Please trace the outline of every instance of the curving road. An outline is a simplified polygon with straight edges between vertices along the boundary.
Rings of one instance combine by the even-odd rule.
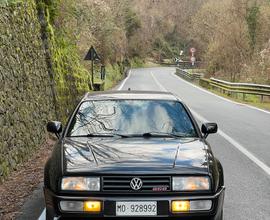
[[[224,166],[226,187],[225,212],[225,220],[270,220],[270,117],[270,113],[266,112],[244,105],[230,101],[212,94],[185,81],[174,75],[175,68],[150,68],[148,69],[137,69],[132,71],[125,83],[121,89],[144,90],[159,90],[172,92],[178,96],[192,109],[194,115],[198,120],[200,124],[203,121],[208,121],[217,122],[221,131],[216,135],[212,135],[208,139],[212,146],[214,153],[220,160]]]
[[[174,75],[175,68],[153,68],[133,69],[125,80],[119,85],[118,90],[125,90],[129,89],[136,90],[152,90],[173,92],[183,100],[192,110],[199,123],[206,121],[218,122],[220,132],[216,135],[211,135],[208,139],[212,146],[215,156],[219,158],[224,167],[226,189],[225,208],[225,220],[270,220],[270,113],[245,105],[233,102],[215,95],[191,84]],[[37,212],[39,217],[41,204],[34,202],[36,204],[31,208],[31,203],[27,203],[24,208],[23,215],[18,219],[33,219],[34,207],[39,207]],[[35,198],[40,201],[41,194]],[[44,214],[39,219],[44,219]]]

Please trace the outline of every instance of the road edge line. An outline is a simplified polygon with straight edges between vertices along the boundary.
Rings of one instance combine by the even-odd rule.
[[[263,170],[267,174],[270,176],[270,167],[268,166],[254,155],[254,154],[249,151],[243,146],[227,134],[223,131],[219,129],[218,134],[221,136],[228,142],[247,157],[254,163]],[[191,110],[192,113],[199,121],[204,122],[208,122],[208,120],[196,112],[192,109]]]
[[[37,219],[40,220],[45,220],[46,219],[45,212],[46,210],[45,207],[41,214],[39,218]]]
[[[126,82],[130,77],[132,70],[130,69],[128,73],[128,75],[123,81],[119,87],[120,88],[117,88],[118,91],[122,90],[122,89],[124,86]]]
[[[221,130],[220,131],[219,129],[218,134],[222,137],[239,151],[242,153],[255,164],[259,167],[269,176],[270,176],[270,167],[268,166],[259,159],[253,154],[244,147],[239,143],[227,134]],[[203,122],[207,122],[208,120],[190,108],[190,109],[192,113],[199,121]],[[168,91],[156,78],[152,72],[151,74],[157,83],[158,81],[158,86],[162,88],[164,91]],[[190,85],[194,86],[193,84],[189,83],[187,84],[192,84]],[[175,77],[177,77],[176,74]]]

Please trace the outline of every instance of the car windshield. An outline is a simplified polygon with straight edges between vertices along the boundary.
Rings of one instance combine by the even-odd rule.
[[[69,127],[67,136],[89,136],[124,135],[129,136],[134,135],[143,135],[147,134],[151,136],[160,135],[175,135],[187,137],[192,137],[197,136],[194,126],[190,118],[182,104],[177,101],[149,100],[97,100],[93,101],[86,101],[81,104]]]

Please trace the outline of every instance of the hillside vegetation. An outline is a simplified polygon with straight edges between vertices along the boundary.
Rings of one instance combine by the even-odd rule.
[[[189,47],[197,47],[197,59],[203,62],[209,76],[214,76],[228,80],[270,84],[270,0],[264,0],[180,0],[82,0],[78,1],[68,0],[35,0],[40,4],[46,5],[47,11],[47,17],[52,28],[49,29],[52,40],[53,48],[52,52],[54,56],[53,60],[56,66],[66,66],[66,72],[61,71],[58,77],[63,82],[63,76],[69,74],[70,70],[78,72],[79,80],[89,80],[86,72],[89,68],[89,63],[82,60],[90,46],[94,45],[101,56],[102,62],[108,66],[107,89],[123,77],[119,72],[124,70],[124,65],[128,65],[134,59],[138,61],[150,57],[158,61],[179,56],[180,50],[184,51],[183,59],[189,60]],[[22,2],[19,0],[1,0],[1,2]],[[83,91],[89,86],[81,85],[79,90]],[[110,79],[116,79],[112,83]]]
[[[171,59],[178,56],[181,50],[185,51],[183,59],[189,59],[189,47],[197,47],[197,59],[204,62],[209,76],[214,76],[233,81],[242,81],[258,83],[270,83],[270,28],[270,0],[223,0],[219,1],[211,0],[136,0],[83,0],[79,1],[65,0],[57,0],[52,6],[57,9],[52,21],[58,33],[71,41],[75,47],[81,60],[91,44],[95,46],[102,56],[102,62],[112,64],[116,63],[121,64],[126,58],[131,59],[136,58],[142,60],[148,57],[152,57],[157,61],[167,58]],[[86,63],[82,63],[84,67],[89,68]]]
[[[198,47],[202,52],[202,58],[206,61],[208,70],[211,75],[215,75],[233,81],[243,81],[259,83],[266,83],[270,84],[270,47],[269,43],[270,35],[270,2],[267,0],[225,0],[219,1],[211,0],[207,0],[197,12],[192,21],[192,36],[197,43]]]
[[[195,47],[197,51],[196,55],[198,60],[202,60],[207,70],[208,76],[215,76],[226,80],[270,84],[270,0],[264,0],[193,0],[195,1],[185,0],[178,1],[176,0],[133,0],[135,10],[141,21],[141,27],[135,36],[136,41],[143,42],[137,49],[141,56],[154,56],[157,60],[164,57],[171,58],[174,56],[179,56],[179,51],[184,50],[184,59],[189,59],[189,51],[190,47]]]

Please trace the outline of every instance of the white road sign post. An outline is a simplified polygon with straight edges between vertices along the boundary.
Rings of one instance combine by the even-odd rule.
[[[195,66],[196,59],[195,55],[196,51],[196,48],[190,48],[191,58],[190,59],[192,66]]]
[[[192,66],[194,66],[196,61],[196,57],[194,56],[192,56],[191,59]]]

